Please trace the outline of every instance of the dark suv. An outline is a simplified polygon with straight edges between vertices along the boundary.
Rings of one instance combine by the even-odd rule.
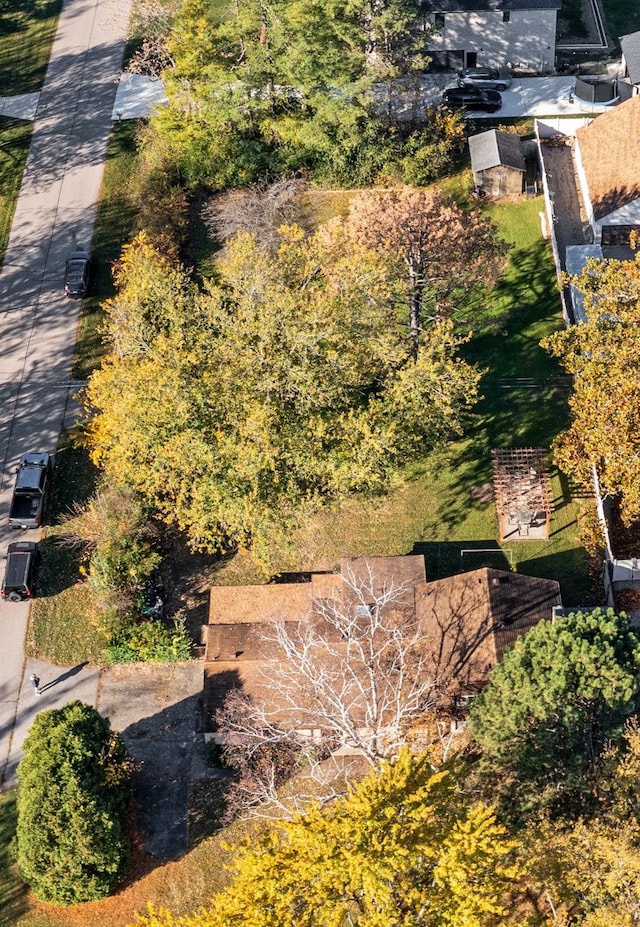
[[[18,602],[32,597],[38,558],[38,548],[36,543],[30,542],[15,542],[8,545],[5,574],[0,591],[0,596],[12,602]]]
[[[83,298],[87,293],[89,287],[90,265],[90,255],[85,251],[75,251],[69,255],[65,267],[64,290],[66,296],[73,298]]]
[[[481,110],[489,112],[495,112],[501,108],[502,104],[501,94],[494,90],[483,90],[473,87],[458,87],[445,90],[443,96],[443,100],[444,104],[452,108],[458,108],[463,107],[469,110]]]

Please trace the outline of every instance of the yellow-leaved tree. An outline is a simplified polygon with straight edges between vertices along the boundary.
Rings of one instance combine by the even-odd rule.
[[[622,516],[629,523],[640,517],[640,254],[633,260],[589,261],[581,276],[571,278],[571,283],[584,294],[584,305],[587,321],[556,333],[542,343],[575,378],[570,404],[572,416],[571,427],[559,437],[555,451],[556,460],[561,469],[586,482],[590,481],[592,466],[596,467],[603,492],[618,497]]]
[[[325,927],[364,925],[368,927],[487,927],[505,917],[508,893],[522,873],[513,859],[516,843],[507,836],[490,807],[467,803],[453,776],[447,771],[434,772],[427,756],[416,758],[404,749],[396,759],[352,786],[347,795],[323,807],[316,805],[304,814],[276,824],[237,853],[231,884],[212,900],[210,907],[192,916],[176,917],[167,912],[152,911],[141,922],[146,927]]]
[[[135,488],[164,520],[186,531],[194,547],[211,551],[247,545],[269,573],[275,547],[314,512],[356,494],[383,492],[410,461],[460,434],[476,395],[479,373],[459,356],[461,338],[446,319],[423,333],[415,358],[408,349],[406,317],[394,303],[392,282],[374,251],[356,242],[347,251],[333,237],[306,236],[296,227],[282,229],[276,257],[245,233],[228,243],[218,265],[218,278],[198,291],[184,269],[171,264],[140,236],[125,250],[116,280],[120,291],[106,306],[113,350],[89,382],[84,401],[91,418],[88,434],[94,460],[102,466],[109,481]]]

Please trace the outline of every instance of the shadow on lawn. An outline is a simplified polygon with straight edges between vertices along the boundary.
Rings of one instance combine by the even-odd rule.
[[[465,359],[477,365],[483,372],[478,403],[466,431],[467,440],[452,448],[454,476],[440,507],[442,521],[450,530],[464,519],[474,505],[472,489],[492,481],[491,451],[496,448],[525,447],[550,448],[554,439],[568,423],[568,401],[571,383],[558,364],[540,345],[541,339],[559,327],[559,300],[555,288],[555,278],[547,244],[541,239],[527,248],[511,251],[509,267],[498,282],[491,296],[493,309],[487,310],[486,323],[463,349]]]
[[[12,858],[10,847],[11,840],[15,834],[17,818],[16,809],[16,790],[12,791],[3,797],[0,809],[0,927],[8,927],[17,923],[28,908],[28,901],[27,888],[20,878]]]
[[[510,570],[512,566],[508,553],[501,548],[494,538],[470,541],[418,542],[414,546],[411,554],[422,554],[425,558],[427,579],[430,581],[485,567],[500,570]]]
[[[527,560],[522,571],[533,576],[557,579],[560,584],[563,607],[571,607],[590,606],[602,604],[601,590],[595,587],[589,579],[588,570],[588,556],[584,548],[570,548]]]

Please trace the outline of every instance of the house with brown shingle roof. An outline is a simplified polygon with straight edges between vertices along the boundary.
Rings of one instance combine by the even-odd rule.
[[[593,120],[589,125],[577,130],[575,148],[575,163],[583,200],[593,234],[593,243],[608,247],[619,245],[629,245],[631,231],[640,232],[640,95],[637,95]]]
[[[423,584],[417,599],[417,612],[423,633],[424,649],[439,685],[451,696],[472,695],[483,686],[490,672],[510,646],[540,621],[551,619],[554,607],[562,605],[558,582],[511,572],[483,568]]]
[[[393,609],[404,611],[419,626],[422,667],[446,702],[477,692],[508,646],[540,620],[552,618],[553,608],[561,604],[558,582],[485,568],[431,582],[427,581],[424,557],[414,555],[401,557],[344,558],[339,573],[314,573],[303,576],[301,582],[276,582],[265,585],[230,587],[215,586],[211,590],[209,623],[205,630],[205,665],[204,710],[206,732],[215,730],[215,716],[229,691],[236,688],[255,701],[276,698],[270,682],[287,669],[271,631],[275,622],[291,623],[291,627],[321,619],[323,608],[333,602],[343,610],[366,608],[362,595],[356,595],[353,590],[368,589],[374,597],[394,588]],[[338,633],[327,626],[326,634]]]

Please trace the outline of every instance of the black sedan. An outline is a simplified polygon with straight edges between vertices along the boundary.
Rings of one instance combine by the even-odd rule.
[[[90,269],[90,255],[85,251],[74,251],[69,255],[65,266],[64,291],[65,295],[71,298],[83,298],[87,293],[89,285]]]
[[[455,87],[444,91],[443,98],[443,103],[452,108],[458,108],[463,107],[468,110],[482,110],[488,112],[495,112],[501,108],[502,104],[502,98],[500,92],[493,90],[486,90],[473,87]]]

